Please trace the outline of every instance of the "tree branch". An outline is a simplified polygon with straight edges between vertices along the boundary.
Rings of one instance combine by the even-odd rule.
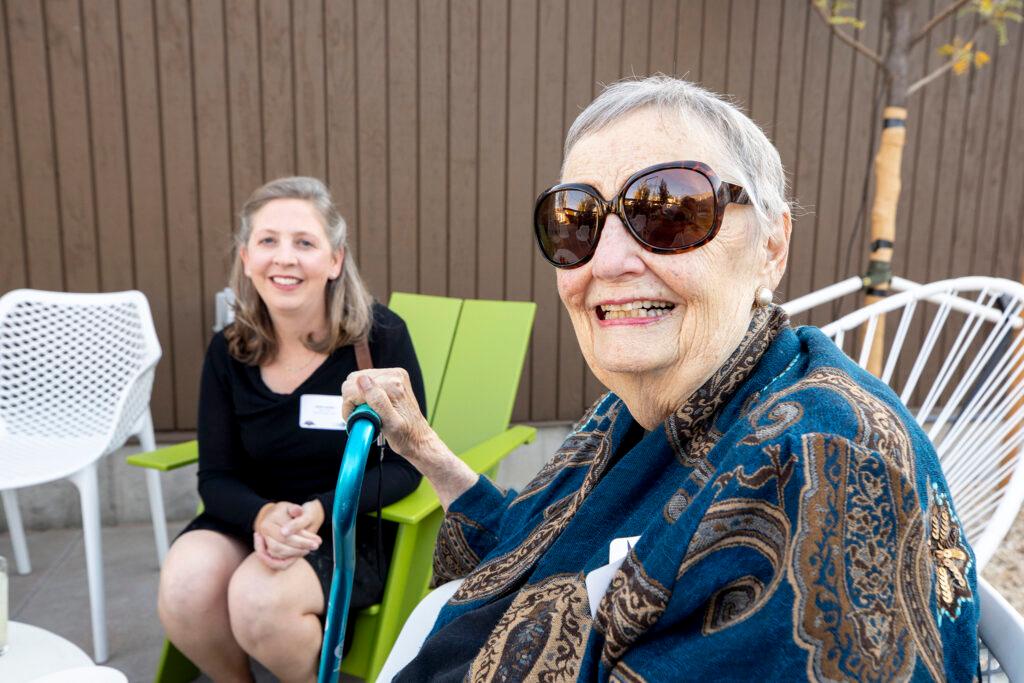
[[[969,2],[971,0],[954,0],[952,3],[929,20],[914,36],[910,42],[910,46],[912,47],[925,38],[928,33],[937,25]]]
[[[918,80],[909,86],[907,90],[907,96],[908,98],[915,93],[915,92],[952,69],[955,63],[955,59],[951,59],[927,75]]]
[[[862,54],[875,63],[884,70],[885,66],[881,56],[866,45],[838,29],[838,27],[831,23],[830,18],[822,7],[812,0],[810,0],[812,5],[825,24],[832,32],[837,37],[851,47]]]
[[[927,75],[910,85],[907,90],[907,95],[908,99],[915,92],[953,68],[956,61],[956,55],[952,55],[948,61]],[[968,45],[972,44],[983,26],[982,24],[977,23],[971,37],[963,44]]]

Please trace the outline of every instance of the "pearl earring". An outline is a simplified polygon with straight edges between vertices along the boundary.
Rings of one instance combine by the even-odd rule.
[[[771,304],[773,300],[773,295],[771,290],[767,287],[762,285],[757,289],[755,297],[755,306],[759,308],[765,307]]]

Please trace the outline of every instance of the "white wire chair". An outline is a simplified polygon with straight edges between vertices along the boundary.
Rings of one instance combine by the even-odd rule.
[[[989,583],[979,576],[978,581],[978,591],[981,613],[978,630],[981,643],[981,657],[980,666],[981,680],[996,683],[1003,681],[1024,681],[1024,618]]]
[[[108,657],[101,544],[97,461],[123,444],[129,436],[137,435],[146,451],[156,448],[149,404],[155,368],[161,353],[146,296],[137,291],[97,294],[75,294],[16,289],[0,298],[0,489],[19,574],[32,570],[15,491],[20,488],[66,478],[78,488],[82,513],[95,659],[102,664]]]
[[[975,551],[979,571],[987,564],[1012,524],[1024,500],[1024,310],[1024,285],[1007,280],[987,277],[967,277],[932,283],[904,291],[849,314],[821,328],[839,347],[860,348],[856,354],[846,351],[865,368],[880,316],[899,313],[899,320],[885,346],[881,379],[893,387],[904,404],[915,406],[912,411],[935,447],[964,529]],[[923,325],[920,344],[906,344],[914,325]]]

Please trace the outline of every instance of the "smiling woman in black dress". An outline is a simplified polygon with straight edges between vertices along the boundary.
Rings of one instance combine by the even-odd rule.
[[[373,302],[345,246],[346,226],[323,183],[311,178],[283,178],[257,189],[242,209],[231,283],[238,299],[235,322],[212,339],[203,366],[199,406],[199,490],[205,509],[173,543],[160,576],[159,614],[171,642],[216,681],[252,681],[247,656],[253,656],[283,681],[313,681],[315,677],[332,567],[331,516],[334,489],[346,434],[340,423],[340,385],[357,367],[402,367],[408,373],[421,408],[426,409],[420,372],[406,326],[396,314]],[[359,505],[360,513],[400,499],[416,488],[421,475],[400,456],[385,447],[383,458],[369,458]],[[360,547],[352,605],[353,610],[377,602],[383,589],[372,541]],[[373,539],[373,528],[363,525],[362,539]]]

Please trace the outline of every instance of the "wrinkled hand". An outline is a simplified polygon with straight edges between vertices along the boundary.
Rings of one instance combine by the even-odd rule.
[[[270,504],[260,511],[254,525],[254,549],[258,557],[269,568],[279,570],[287,568],[297,560],[320,546],[322,540],[316,533],[324,519],[323,507],[317,499],[303,505],[299,505],[284,501]]]
[[[430,426],[422,414],[410,384],[408,373],[401,368],[361,370],[350,374],[342,386],[343,403],[342,408],[343,418],[347,420],[353,409],[363,403],[367,404],[381,417],[383,434],[394,451],[403,456],[426,477],[435,490],[442,506],[446,510],[451,502],[475,484],[480,477],[447,447]]]
[[[341,387],[343,399],[342,413],[345,420],[357,405],[366,403],[381,417],[383,435],[393,450],[409,459],[415,465],[417,449],[434,433],[421,412],[410,383],[408,374],[404,368],[362,370],[350,374]]]

